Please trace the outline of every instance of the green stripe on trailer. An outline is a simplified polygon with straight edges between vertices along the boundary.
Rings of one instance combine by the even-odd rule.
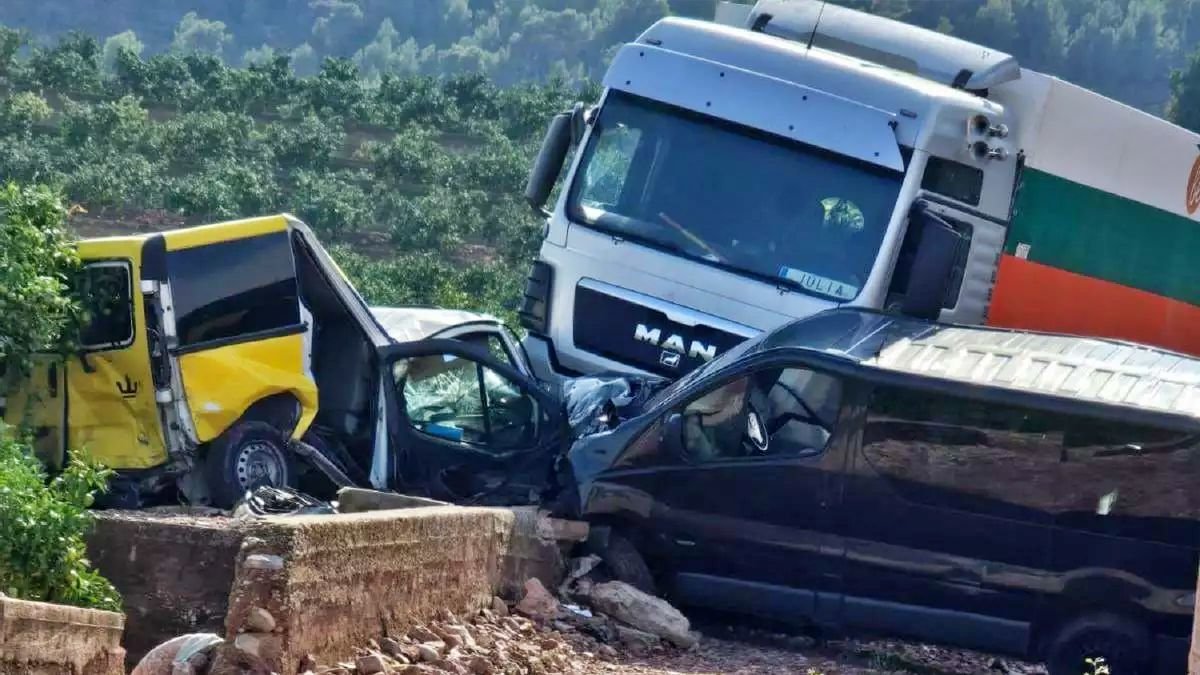
[[[1038,263],[1154,293],[1200,306],[1200,222],[1034,169],[1026,169],[1005,246],[1005,252]]]

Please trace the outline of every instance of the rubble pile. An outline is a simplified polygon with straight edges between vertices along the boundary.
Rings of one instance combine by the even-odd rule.
[[[620,656],[662,655],[696,646],[700,635],[691,631],[687,619],[666,601],[646,594],[622,582],[594,577],[598,559],[575,559],[569,575],[555,595],[534,577],[526,581],[521,599],[511,606],[498,596],[472,617],[459,617],[443,608],[434,620],[415,626],[402,635],[389,635],[370,642],[345,661],[319,664],[309,656],[300,664],[299,675],[536,675],[579,672],[598,665],[619,671],[614,661]],[[136,675],[269,675],[269,670],[253,665],[265,663],[262,641],[278,641],[275,620],[266,609],[252,607],[238,636],[224,642],[214,635],[182,636],[149,653],[135,671]]]
[[[613,661],[620,654],[642,655],[695,646],[699,636],[690,632],[686,618],[667,603],[617,581],[584,586],[592,608],[610,613],[590,610],[578,604],[561,602],[535,578],[525,584],[525,594],[512,608],[499,597],[470,620],[461,620],[445,610],[436,621],[412,628],[405,635],[385,637],[363,649],[354,660],[311,668],[313,675],[325,674],[364,675],[431,675],[450,672],[459,675],[533,675],[576,672],[597,661]],[[580,598],[580,592],[570,594],[571,599]]]

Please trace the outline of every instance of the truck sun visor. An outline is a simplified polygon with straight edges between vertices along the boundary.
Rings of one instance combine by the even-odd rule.
[[[894,129],[896,115],[808,87],[645,44],[632,44],[621,48],[605,76],[605,86],[744,125],[897,171],[903,171],[903,164]]]

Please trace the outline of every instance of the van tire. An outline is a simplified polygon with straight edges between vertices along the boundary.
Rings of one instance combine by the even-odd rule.
[[[1046,652],[1046,665],[1050,675],[1088,675],[1093,671],[1085,660],[1097,656],[1103,657],[1111,675],[1149,675],[1151,662],[1151,636],[1144,626],[1133,620],[1112,614],[1089,614],[1075,619],[1063,625],[1051,642]]]
[[[230,508],[243,498],[246,492],[258,486],[291,487],[296,479],[285,436],[271,424],[258,421],[242,421],[234,424],[209,445],[205,463],[206,477],[212,505],[222,508]]]
[[[607,545],[600,553],[600,557],[614,577],[618,580],[626,583],[641,591],[656,596],[656,583],[652,574],[643,557],[632,542],[627,537],[614,533],[608,537]]]

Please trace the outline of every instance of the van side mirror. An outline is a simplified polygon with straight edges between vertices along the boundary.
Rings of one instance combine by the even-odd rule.
[[[962,235],[943,219],[930,211],[921,204],[911,214],[909,227],[919,228],[918,238],[909,273],[908,284],[901,306],[902,313],[916,318],[931,320],[937,319],[940,314],[958,254],[964,239]]]
[[[578,104],[573,111],[557,114],[551,120],[538,155],[535,160],[528,178],[524,195],[526,200],[534,210],[547,215],[544,206],[553,188],[565,161],[567,153],[577,135],[582,136],[582,130],[576,128],[583,120],[582,106]]]

